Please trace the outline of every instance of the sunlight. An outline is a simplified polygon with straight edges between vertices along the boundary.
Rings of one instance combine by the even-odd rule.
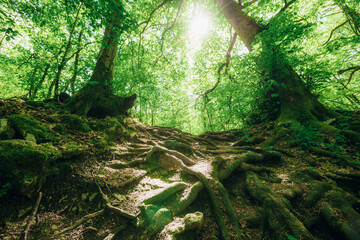
[[[204,12],[199,12],[190,20],[189,25],[189,36],[192,41],[195,45],[194,47],[196,48],[200,47],[201,43],[208,34],[210,31],[212,24],[212,20],[210,16]]]

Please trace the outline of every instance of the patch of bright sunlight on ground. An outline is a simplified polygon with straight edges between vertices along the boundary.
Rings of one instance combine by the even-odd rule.
[[[190,19],[189,26],[189,37],[194,45],[193,46],[196,50],[200,49],[201,45],[201,44],[204,39],[209,33],[212,26],[212,20],[211,16],[207,13],[203,11],[199,11]]]

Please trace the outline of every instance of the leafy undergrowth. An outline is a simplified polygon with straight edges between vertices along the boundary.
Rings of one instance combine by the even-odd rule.
[[[358,239],[360,226],[360,193],[359,148],[340,135],[322,135],[314,128],[305,126],[295,130],[282,126],[283,138],[273,141],[280,127],[272,123],[256,125],[246,129],[215,133],[206,133],[196,136],[171,128],[147,126],[132,118],[115,117],[100,120],[75,116],[67,112],[55,103],[46,103],[0,100],[0,164],[1,168],[0,213],[0,239],[93,239],[306,239]],[[345,128],[352,128],[351,121],[360,119],[357,113],[347,113],[347,120],[335,120],[331,124]]]

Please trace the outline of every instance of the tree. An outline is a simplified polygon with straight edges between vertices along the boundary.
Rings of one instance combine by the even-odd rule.
[[[107,16],[107,25],[103,36],[102,45],[97,60],[93,73],[88,83],[73,96],[68,103],[68,106],[72,112],[81,115],[86,115],[98,117],[104,117],[108,115],[114,116],[120,114],[125,114],[127,110],[131,108],[137,95],[135,94],[127,98],[119,97],[113,94],[111,87],[111,83],[114,72],[114,68],[120,35],[123,30],[125,24],[122,22],[126,20],[123,17],[126,13],[124,8],[118,0],[115,0],[110,2],[108,10],[109,12],[109,16]]]
[[[273,91],[269,93],[273,96],[276,96],[275,100],[278,105],[278,113],[272,103],[270,111],[277,112],[273,115],[271,120],[276,120],[282,124],[290,124],[296,128],[301,124],[310,124],[324,132],[333,134],[338,131],[333,127],[322,122],[329,119],[340,115],[328,109],[322,104],[318,100],[316,96],[312,94],[300,77],[294,70],[286,58],[286,53],[284,53],[273,43],[274,39],[261,38],[261,34],[267,31],[266,27],[261,27],[256,21],[244,13],[241,0],[239,4],[231,0],[215,0],[224,15],[249,50],[251,51],[256,38],[260,38],[261,44],[261,53],[266,59],[266,63],[259,63],[264,64],[262,73],[268,81],[272,80],[275,81]],[[357,133],[349,131],[343,132],[344,134],[349,136],[354,142],[359,142],[360,138]],[[296,1],[285,2],[284,7],[276,14],[281,14]],[[274,101],[274,98],[267,98],[267,101]]]

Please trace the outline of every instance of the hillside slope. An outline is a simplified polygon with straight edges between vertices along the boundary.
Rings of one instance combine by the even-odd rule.
[[[0,187],[0,239],[7,239],[139,239],[335,239],[359,240],[360,232],[360,181],[359,148],[341,136],[324,136],[310,126],[295,130],[271,123],[257,125],[244,129],[215,133],[209,132],[196,136],[172,128],[147,126],[130,117],[126,118],[122,116],[102,119],[82,118],[70,114],[56,103],[32,102],[0,100]],[[330,123],[340,128],[349,129],[359,123],[359,113],[347,113],[348,119]],[[282,137],[274,140],[281,128]]]

